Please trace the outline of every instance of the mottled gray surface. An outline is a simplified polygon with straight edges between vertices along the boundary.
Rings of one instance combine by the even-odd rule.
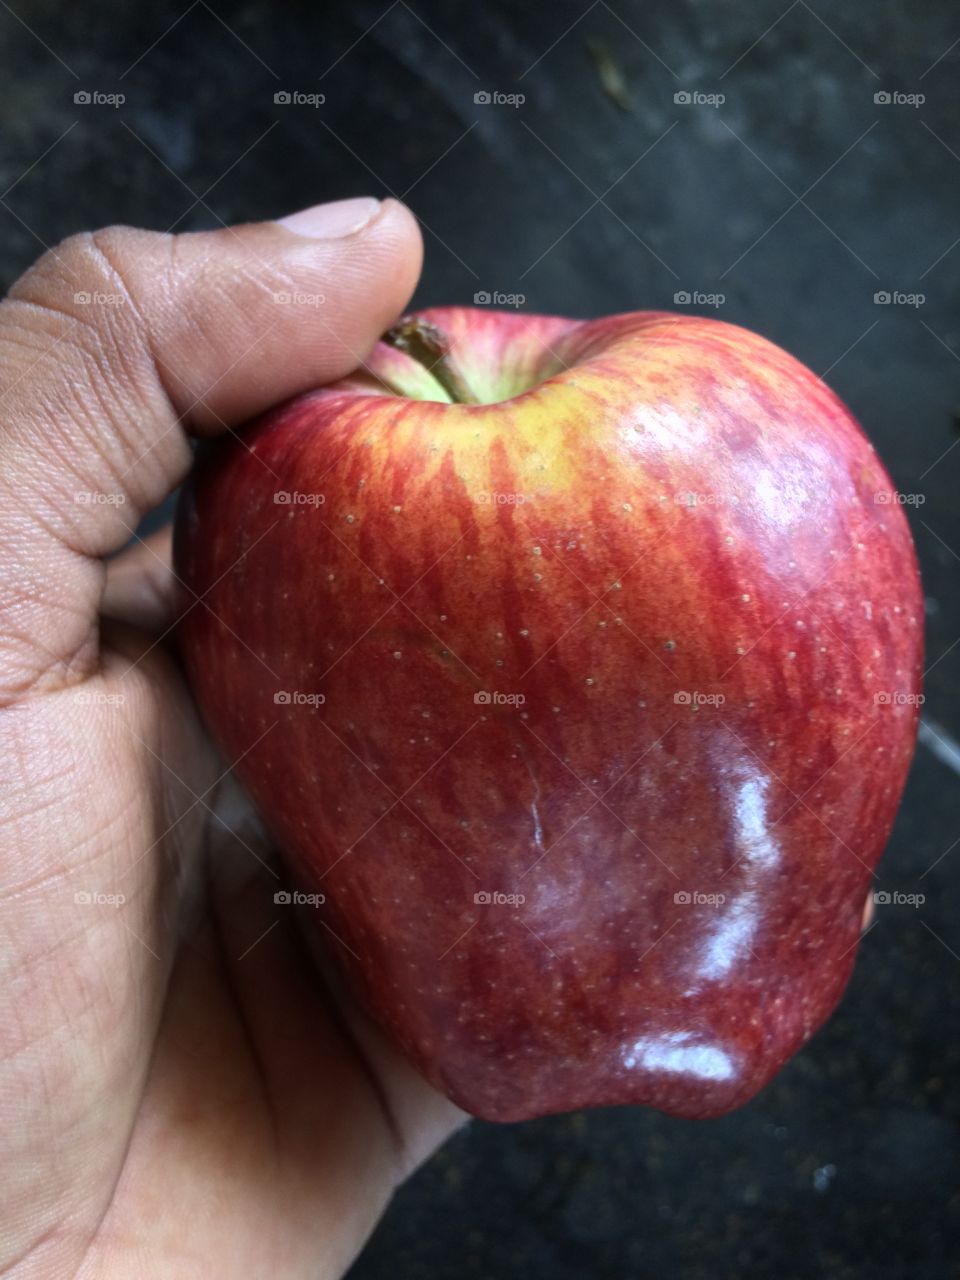
[[[865,423],[901,491],[926,499],[910,511],[929,597],[928,718],[959,738],[960,609],[956,589],[960,535],[957,488],[960,393],[960,115],[956,98],[960,21],[955,5],[768,0],[736,6],[672,0],[540,4],[360,3],[332,12],[309,5],[41,4],[20,2],[0,10],[2,276],[9,282],[41,249],[71,231],[113,221],[189,229],[278,214],[324,197],[404,191],[429,230],[421,302],[470,302],[477,290],[525,293],[527,309],[587,314],[672,305],[676,290],[726,294],[718,315],[762,331],[822,373]],[[957,772],[922,746],[880,880],[884,887],[926,893],[925,906],[881,909],[840,1012],[762,1096],[735,1116],[697,1126],[630,1109],[566,1117],[508,1129],[474,1124],[400,1193],[351,1278],[580,1277],[936,1277],[960,1275],[958,1152],[960,861]],[[587,42],[602,41],[618,60],[634,109],[626,114],[603,91]],[[126,94],[122,108],[74,104],[77,89]],[[923,307],[874,305],[875,291],[924,292]],[[327,95],[321,109],[273,103],[280,90]],[[474,104],[477,90],[526,94],[522,107]],[[677,90],[726,94],[722,107],[674,104]],[[875,104],[876,91],[926,94],[922,106]]]

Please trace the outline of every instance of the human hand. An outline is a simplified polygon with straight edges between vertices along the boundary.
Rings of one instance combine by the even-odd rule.
[[[399,1182],[463,1117],[408,1066],[358,1011],[335,1000],[311,963],[289,909],[272,905],[277,881],[270,851],[202,730],[169,644],[175,589],[167,531],[104,563],[183,478],[191,460],[188,435],[214,435],[291,395],[353,370],[408,300],[419,272],[421,248],[414,219],[400,204],[359,201],[322,207],[289,220],[173,237],[121,227],[73,237],[41,258],[0,303],[0,795],[3,1014],[0,1018],[0,1275],[7,1277],[312,1277],[342,1275]],[[325,299],[320,305],[278,304],[278,293]]]

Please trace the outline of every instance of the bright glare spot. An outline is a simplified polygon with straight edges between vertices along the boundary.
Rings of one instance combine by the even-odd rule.
[[[734,1076],[734,1066],[728,1054],[716,1046],[705,1044],[687,1043],[691,1038],[691,1032],[679,1032],[663,1037],[646,1037],[636,1041],[623,1055],[623,1065],[629,1069],[638,1067],[648,1070],[690,1076],[703,1080],[727,1080]]]

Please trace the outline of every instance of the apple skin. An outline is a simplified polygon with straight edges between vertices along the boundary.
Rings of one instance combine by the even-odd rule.
[[[717,1117],[752,1097],[835,1009],[853,967],[865,897],[893,821],[915,742],[922,650],[922,598],[911,536],[889,478],[849,411],[818,378],[775,345],[743,329],[699,317],[640,312],[588,322],[452,308],[420,313],[450,338],[450,364],[487,404],[453,404],[423,366],[381,342],[365,372],[277,408],[202,454],[177,515],[176,568],[189,591],[178,637],[191,684],[217,741],[252,794],[303,888],[325,894],[319,928],[361,999],[427,1078],[470,1113],[500,1122],[593,1105],[641,1103],[681,1117]]]

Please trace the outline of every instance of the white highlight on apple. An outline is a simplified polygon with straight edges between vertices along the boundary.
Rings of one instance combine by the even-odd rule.
[[[692,1032],[677,1032],[664,1037],[651,1036],[639,1039],[623,1055],[623,1065],[629,1069],[642,1068],[646,1070],[689,1076],[708,1081],[719,1081],[731,1079],[735,1073],[734,1063],[725,1051],[714,1045],[692,1042]]]
[[[757,893],[752,889],[734,897],[731,908],[721,916],[709,936],[698,969],[699,976],[709,979],[720,979],[736,967],[749,947],[758,924],[759,904]],[[780,859],[780,849],[769,830],[766,811],[766,791],[770,781],[756,774],[740,785],[735,804],[736,848],[739,860],[746,866],[770,867]]]

